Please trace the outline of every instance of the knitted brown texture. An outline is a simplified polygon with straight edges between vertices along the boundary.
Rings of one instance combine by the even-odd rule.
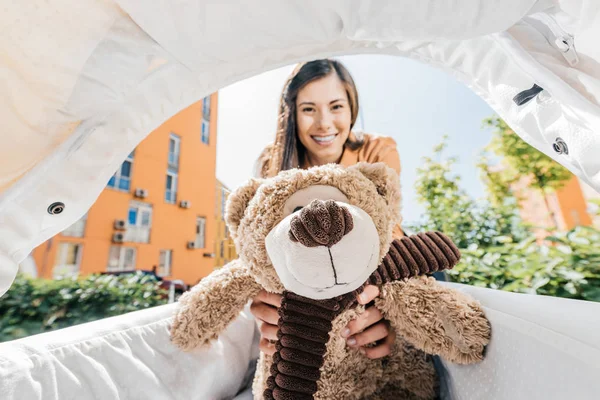
[[[324,362],[324,358],[333,320],[345,310],[356,304],[356,297],[364,288],[368,284],[380,285],[385,283],[453,268],[460,258],[460,252],[448,237],[438,232],[428,232],[393,240],[388,253],[378,268],[361,287],[347,294],[326,300],[314,300],[287,291],[283,293],[282,303],[279,309],[278,339],[272,365],[263,398],[270,400],[312,400],[317,390],[317,383],[320,377],[320,369]],[[298,240],[307,240],[308,236],[298,235]],[[330,215],[334,215],[341,221],[339,215],[328,211]]]
[[[332,200],[323,201],[321,200],[313,200],[308,206],[303,208],[300,212],[292,218],[289,234],[290,238],[293,242],[299,242],[307,247],[325,246],[330,248],[337,243],[347,234],[353,229],[353,220],[351,215],[347,208],[340,206]]]
[[[451,269],[457,264],[461,256],[460,251],[447,236],[439,232],[426,232],[404,237],[393,241],[387,254],[378,268],[371,276],[368,281],[369,284],[379,285],[389,282]]]
[[[282,303],[279,309],[278,339],[272,365],[264,394],[264,399],[285,400],[297,400],[312,399],[317,390],[317,383],[320,377],[320,369],[323,363],[327,344],[333,321],[339,314],[355,303],[358,290],[332,299],[324,300],[314,300],[287,291],[283,293]]]

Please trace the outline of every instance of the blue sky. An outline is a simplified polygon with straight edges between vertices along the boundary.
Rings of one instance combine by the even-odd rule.
[[[449,135],[449,145],[445,155],[459,157],[455,172],[462,177],[462,185],[473,197],[483,197],[484,191],[475,164],[477,156],[490,139],[490,131],[482,129],[482,120],[494,114],[493,110],[481,99],[468,88],[445,72],[409,59],[391,56],[369,55],[339,57],[350,70],[358,87],[364,123],[364,131],[393,137],[397,141],[402,165],[401,179],[403,199],[403,215],[405,221],[416,221],[424,210],[416,201],[414,186],[416,178],[416,169],[423,163],[422,157],[430,154],[434,145],[440,142],[444,134]],[[233,190],[252,175],[255,161],[263,147],[274,139],[278,99],[285,80],[293,66],[288,66],[267,72],[224,88],[220,91],[219,106],[217,156],[217,177]]]

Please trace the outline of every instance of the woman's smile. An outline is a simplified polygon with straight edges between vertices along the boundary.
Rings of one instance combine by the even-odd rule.
[[[323,135],[311,135],[311,138],[320,146],[329,146],[333,144],[338,135],[337,133],[333,133],[335,134]]]

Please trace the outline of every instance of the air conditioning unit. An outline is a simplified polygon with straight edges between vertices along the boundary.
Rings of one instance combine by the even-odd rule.
[[[190,249],[197,249],[198,247],[195,241],[189,241],[187,244],[187,248]]]
[[[148,196],[148,192],[146,189],[136,188],[134,192],[134,196],[138,198],[145,198]]]
[[[118,219],[114,221],[114,229],[117,230],[125,230],[127,225],[126,221],[121,219]]]
[[[113,234],[112,239],[113,243],[123,243],[125,240],[125,234],[120,232],[118,232]]]
[[[189,209],[191,206],[191,202],[187,200],[181,200],[179,204],[180,207],[185,209]]]

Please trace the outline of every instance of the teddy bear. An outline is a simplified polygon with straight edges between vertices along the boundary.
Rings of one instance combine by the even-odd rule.
[[[226,207],[226,221],[240,257],[210,274],[180,298],[170,329],[171,341],[184,351],[209,346],[261,289],[283,295],[279,314],[277,350],[272,357],[261,352],[253,384],[254,399],[435,399],[439,382],[433,363],[433,354],[450,362],[468,364],[481,361],[492,330],[479,303],[467,295],[442,285],[429,275],[433,272],[453,267],[461,255],[449,238],[438,232],[427,232],[396,239],[392,237],[393,228],[400,222],[400,188],[397,173],[381,163],[359,163],[348,168],[332,164],[304,169],[285,170],[273,178],[250,180],[230,195]],[[347,346],[341,332],[350,321],[365,312],[365,307],[357,303],[356,297],[368,283],[380,286],[380,295],[374,303],[398,335],[390,355],[379,359],[370,359],[356,349]]]

